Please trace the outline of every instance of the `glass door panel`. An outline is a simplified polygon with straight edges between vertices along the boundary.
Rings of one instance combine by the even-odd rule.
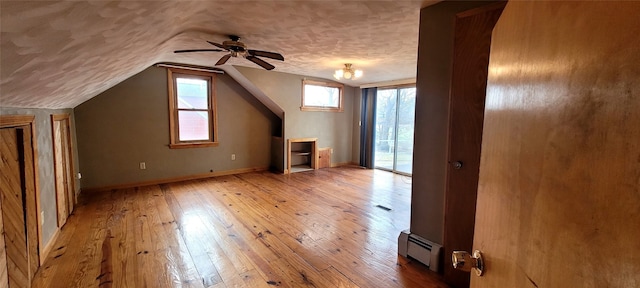
[[[376,98],[374,167],[408,174],[412,174],[413,147],[416,88],[411,86],[411,88],[387,89],[382,89],[378,90]]]
[[[377,90],[375,125],[375,145],[374,166],[380,168],[391,170],[394,170],[395,154],[395,139],[397,94],[396,89]]]
[[[412,173],[412,169],[414,134],[415,104],[415,88],[404,88],[398,90],[398,109],[397,132],[396,159],[396,166],[394,170],[405,173],[410,174]]]

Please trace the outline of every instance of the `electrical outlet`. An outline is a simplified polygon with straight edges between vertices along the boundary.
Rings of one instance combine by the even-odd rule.
[[[231,160],[236,160],[236,155],[235,154],[231,154]]]
[[[41,211],[41,224],[44,225],[44,211]]]
[[[146,168],[146,163],[144,162],[140,162],[139,167],[141,170],[145,170]]]
[[[330,154],[333,154],[334,152],[332,147],[330,150]]]

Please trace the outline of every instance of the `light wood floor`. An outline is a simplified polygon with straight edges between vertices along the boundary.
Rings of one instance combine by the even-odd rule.
[[[410,178],[382,171],[343,167],[283,175],[266,172],[244,174],[170,184],[118,190],[85,196],[62,230],[51,253],[36,275],[33,287],[305,287],[448,287],[440,282],[440,277],[419,263],[397,255],[397,237],[400,231],[409,227]],[[380,205],[393,209],[389,212],[375,206]]]

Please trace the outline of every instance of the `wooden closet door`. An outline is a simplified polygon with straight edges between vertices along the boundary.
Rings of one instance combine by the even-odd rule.
[[[7,267],[7,260],[6,247],[4,239],[4,237],[0,237],[0,288],[4,288],[8,287],[9,283]],[[0,213],[0,234],[4,236],[4,229],[2,220],[2,213]],[[0,212],[1,210],[1,202],[0,204]]]
[[[58,223],[58,227],[62,227],[66,222],[69,214],[67,198],[68,193],[66,189],[67,187],[65,179],[64,156],[62,141],[62,134],[61,121],[57,121],[53,120],[53,131],[54,161],[56,189]]]
[[[2,160],[0,164],[1,177],[0,182],[0,201],[2,208],[2,222],[3,226],[6,257],[6,266],[8,279],[8,283],[10,287],[30,287],[29,257],[28,256],[26,232],[25,213],[23,198],[24,184],[22,173],[24,165],[23,132],[21,129],[13,128],[0,129],[0,156]],[[0,259],[0,263],[4,260]]]

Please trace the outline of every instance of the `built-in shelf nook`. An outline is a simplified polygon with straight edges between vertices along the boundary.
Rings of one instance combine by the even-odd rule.
[[[292,173],[317,169],[318,167],[318,157],[317,138],[291,138],[287,140],[287,169],[288,173]]]

